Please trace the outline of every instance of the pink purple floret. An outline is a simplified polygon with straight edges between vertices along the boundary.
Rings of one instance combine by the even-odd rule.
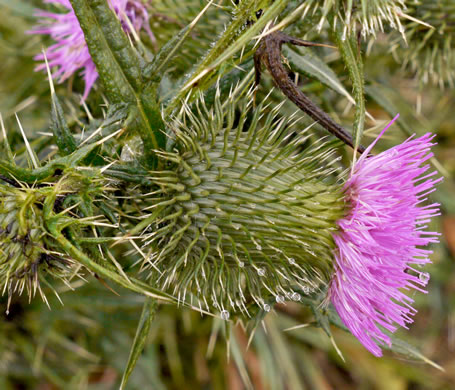
[[[85,100],[98,77],[95,65],[92,60],[77,18],[68,0],[44,0],[44,2],[59,6],[66,12],[57,13],[40,10],[36,12],[40,25],[29,32],[34,34],[48,35],[56,42],[45,51],[50,67],[53,71],[52,77],[61,83],[80,70],[85,83],[83,98]],[[108,0],[111,7],[119,18],[125,31],[130,32],[132,26],[137,33],[143,28],[153,38],[148,22],[149,18],[147,10],[140,0]],[[44,61],[44,54],[39,54],[34,58],[38,61]],[[45,70],[47,66],[43,63],[37,66],[36,70]]]
[[[413,300],[406,293],[412,290],[424,291],[430,276],[420,268],[430,262],[429,255],[433,252],[425,248],[428,244],[438,242],[438,233],[426,231],[432,217],[439,215],[439,204],[433,203],[425,205],[428,195],[435,190],[434,186],[442,179],[436,177],[436,172],[427,173],[430,168],[428,161],[433,155],[430,150],[434,136],[430,132],[418,138],[411,137],[401,144],[375,156],[369,155],[371,149],[390,124],[356,162],[344,188],[349,209],[348,214],[338,222],[339,230],[333,237],[337,246],[335,272],[329,288],[329,297],[345,325],[372,354],[382,356],[380,345],[391,346],[391,340],[384,330],[394,333],[400,325],[406,329],[416,311],[412,306]]]

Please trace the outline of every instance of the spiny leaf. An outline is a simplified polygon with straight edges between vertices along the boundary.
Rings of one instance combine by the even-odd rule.
[[[157,304],[156,300],[148,297],[144,303],[141,315],[136,332],[136,333],[130,353],[128,361],[124,371],[120,387],[120,390],[126,389],[127,382],[132,372],[133,371],[145,345],[146,340],[149,333],[150,325],[154,318]]]
[[[355,148],[353,149],[357,150],[361,142],[364,129],[366,107],[365,109],[363,63],[359,50],[358,52],[355,36],[353,33],[349,38],[343,39],[342,34],[338,27],[333,33],[337,45],[340,51],[343,60],[348,69],[350,78],[353,85],[354,93],[356,104],[355,119],[353,127],[353,137]],[[354,153],[354,160],[356,157],[356,153]]]
[[[264,27],[281,13],[286,6],[286,0],[278,0],[268,7],[262,16],[251,26],[246,29],[244,29],[252,14],[258,10],[258,2],[254,0],[246,0],[241,2],[236,10],[235,16],[222,35],[215,43],[213,47],[190,77],[177,95],[172,101],[166,109],[166,114],[170,114],[172,111],[187,94],[188,89],[193,88],[196,83],[199,84],[211,78],[215,69],[223,64],[248,44]]]
[[[70,131],[57,95],[54,92],[51,97],[52,99],[52,104],[51,121],[50,128],[54,134],[54,138],[59,150],[62,155],[66,155],[70,154],[75,151],[77,147],[76,142],[73,136]]]
[[[397,353],[402,356],[407,356],[426,363],[441,371],[446,371],[442,367],[422,354],[419,350],[406,342],[400,339],[393,335],[390,335],[392,342],[391,348],[383,347]]]

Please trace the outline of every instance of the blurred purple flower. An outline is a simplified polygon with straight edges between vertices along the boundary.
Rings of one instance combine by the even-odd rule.
[[[56,13],[39,10],[36,14],[39,19],[40,25],[28,32],[34,34],[50,35],[56,43],[49,47],[45,52],[50,68],[54,70],[52,77],[61,83],[68,79],[73,74],[82,69],[81,73],[85,82],[83,101],[87,97],[98,76],[95,65],[92,60],[77,18],[72,8],[69,0],[44,0],[44,2],[62,6],[68,13]],[[120,20],[123,28],[127,32],[131,32],[131,26],[138,33],[143,27],[152,39],[154,39],[148,23],[149,17],[147,10],[141,0],[108,0],[109,4]],[[37,66],[36,70],[45,70],[47,66],[43,63]],[[43,61],[44,55],[39,53],[34,60]]]
[[[428,133],[419,138],[411,137],[403,143],[375,156],[368,156],[371,149],[391,124],[397,119],[398,114],[356,162],[344,188],[350,212],[338,222],[339,232],[333,235],[337,248],[335,255],[335,272],[329,288],[329,297],[345,325],[373,355],[382,356],[380,345],[391,345],[391,339],[382,329],[394,332],[400,325],[406,329],[416,311],[412,306],[413,300],[403,292],[413,289],[423,291],[429,279],[429,274],[419,270],[423,265],[430,262],[428,256],[433,252],[422,248],[430,243],[437,242],[439,233],[425,231],[432,217],[439,215],[439,204],[422,205],[441,179],[434,178],[435,172],[424,175],[430,166],[423,163],[433,156],[430,150],[434,136]]]

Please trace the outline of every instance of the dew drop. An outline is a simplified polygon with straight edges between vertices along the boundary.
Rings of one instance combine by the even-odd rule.
[[[284,303],[285,301],[285,297],[281,295],[277,295],[275,298],[276,302],[279,303]]]
[[[236,223],[233,223],[232,225],[235,230],[239,230],[241,227],[241,225]]]
[[[291,265],[295,265],[296,263],[296,262],[294,258],[289,258],[288,260]]]
[[[256,249],[260,251],[261,249],[262,251],[262,246],[258,244],[256,245]]]
[[[221,314],[221,318],[226,321],[229,320],[230,314],[227,310],[222,310],[220,316]]]
[[[242,268],[243,268],[245,264],[243,263],[245,262],[240,261],[238,264],[239,267]]]
[[[258,275],[261,276],[265,276],[265,270],[262,268],[258,268],[257,271]]]
[[[303,292],[308,295],[310,292],[310,288],[307,286],[306,285],[303,289]]]
[[[292,300],[296,301],[300,301],[301,298],[300,294],[299,294],[295,292],[294,292],[291,297]]]
[[[419,278],[422,282],[426,284],[429,281],[430,277],[429,273],[425,272],[421,272],[423,273],[420,273]]]
[[[263,306],[263,310],[266,312],[270,312],[271,308],[269,304],[264,304]]]
[[[255,203],[251,203],[250,206],[253,210],[254,209],[256,208],[256,204]]]

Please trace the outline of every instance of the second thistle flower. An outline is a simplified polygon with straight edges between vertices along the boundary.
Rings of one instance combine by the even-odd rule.
[[[80,25],[69,0],[45,0],[44,2],[60,7],[63,12],[38,11],[36,15],[39,19],[40,25],[34,28],[30,33],[50,36],[56,42],[46,50],[46,55],[50,68],[54,70],[53,76],[60,84],[81,70],[85,85],[83,96],[84,101],[88,96],[90,91],[98,77],[96,67],[92,60]],[[127,32],[134,30],[138,32],[143,29],[153,38],[149,25],[149,16],[146,8],[140,0],[107,0],[110,6],[117,16],[122,24],[123,29]],[[34,58],[39,61],[44,61],[44,54],[39,54]],[[44,71],[46,66],[42,63],[35,69]]]

